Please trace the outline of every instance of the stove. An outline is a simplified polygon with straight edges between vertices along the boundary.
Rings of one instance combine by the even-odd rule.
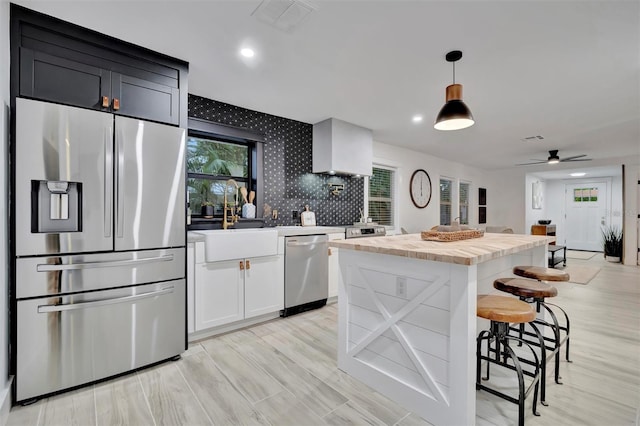
[[[367,224],[359,224],[352,226],[347,226],[345,229],[345,238],[347,239],[354,238],[371,237],[386,236],[386,229],[383,225]]]

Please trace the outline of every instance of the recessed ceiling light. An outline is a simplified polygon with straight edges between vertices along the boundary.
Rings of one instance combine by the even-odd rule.
[[[423,121],[423,116],[421,115],[415,115],[412,117],[412,121],[415,123],[419,123]]]
[[[570,176],[576,177],[580,177],[586,175],[586,173],[582,172],[578,172],[574,173],[571,173]]]
[[[250,48],[243,48],[240,50],[240,54],[245,57],[250,58],[254,56],[255,54],[254,50]]]

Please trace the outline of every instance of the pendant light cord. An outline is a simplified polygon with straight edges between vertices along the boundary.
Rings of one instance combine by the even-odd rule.
[[[453,84],[455,84],[455,62],[456,61],[452,62],[453,66]]]

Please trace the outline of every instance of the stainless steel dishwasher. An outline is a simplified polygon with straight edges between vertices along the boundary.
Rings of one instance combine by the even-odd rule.
[[[328,297],[328,235],[307,235],[299,236],[285,237],[285,294],[284,309],[280,316],[286,316],[321,307],[325,305]]]

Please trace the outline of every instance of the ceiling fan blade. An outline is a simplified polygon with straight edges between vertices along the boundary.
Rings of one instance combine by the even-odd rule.
[[[577,158],[585,157],[586,155],[587,154],[583,154],[581,155],[577,155],[564,158],[560,160],[561,162],[566,161],[572,161]]]
[[[548,162],[545,160],[541,160],[543,161],[539,161],[527,163],[516,164],[516,166],[531,165],[538,164],[542,164]]]
[[[573,159],[569,160],[567,159],[563,159],[565,160],[561,160],[561,162],[573,162],[588,161],[592,161],[592,159]]]

